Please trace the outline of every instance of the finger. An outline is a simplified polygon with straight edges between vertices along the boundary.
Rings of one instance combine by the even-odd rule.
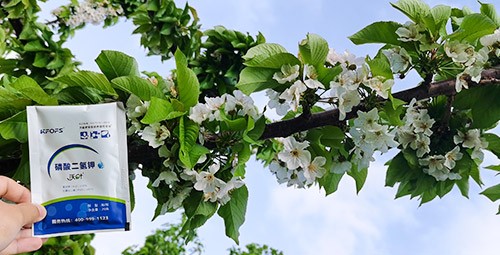
[[[25,238],[20,238],[15,240],[11,243],[5,249],[0,252],[1,255],[6,254],[15,254],[34,251],[40,249],[43,244],[43,240],[41,238],[31,237],[27,237]]]
[[[30,191],[26,188],[9,178],[4,176],[0,176],[0,198],[4,198],[10,201],[17,203],[26,203],[30,202]]]
[[[32,230],[30,229],[21,229],[23,230],[19,231],[15,239],[19,239],[33,237],[32,232]]]
[[[36,204],[28,203],[23,203],[21,204],[13,205],[17,211],[20,220],[19,224],[21,224],[20,227],[31,224],[38,221],[42,220],[46,215],[46,211],[44,207],[40,205]]]

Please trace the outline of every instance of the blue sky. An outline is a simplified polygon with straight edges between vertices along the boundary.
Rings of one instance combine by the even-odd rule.
[[[240,242],[244,244],[255,242],[269,245],[283,251],[286,255],[329,254],[347,255],[366,254],[464,254],[497,254],[500,249],[500,217],[495,215],[499,207],[477,193],[481,190],[471,183],[470,199],[464,199],[456,189],[443,199],[438,199],[420,207],[418,201],[405,198],[394,200],[395,189],[384,187],[385,163],[394,152],[390,152],[386,155],[379,156],[370,168],[366,187],[356,196],[354,182],[347,177],[342,181],[338,192],[326,198],[316,187],[306,190],[297,190],[278,185],[273,176],[257,162],[252,161],[248,165],[246,182],[250,193],[246,222],[241,229]],[[194,0],[189,3],[197,9],[204,29],[219,25],[253,34],[263,32],[268,42],[283,44],[292,53],[297,53],[297,44],[309,32],[322,35],[336,51],[348,50],[360,56],[374,53],[378,46],[355,46],[346,38],[370,23],[381,20],[395,20],[403,23],[407,20],[389,5],[389,1],[375,0],[328,1],[324,0],[209,0]],[[138,59],[141,70],[156,71],[166,76],[174,65],[170,62],[161,63],[158,57],[145,57],[145,51],[139,47],[139,37],[131,35],[133,28],[131,22],[122,22],[116,26],[105,30],[91,25],[79,32],[67,45],[83,63],[83,69],[97,70],[94,60],[102,49],[120,50]],[[119,254],[126,247],[133,244],[142,244],[145,236],[166,222],[178,223],[179,214],[161,216],[154,222],[150,222],[155,202],[146,187],[146,181],[141,177],[135,181],[137,201],[136,209],[133,213],[132,231],[125,233],[108,233],[98,234],[93,243],[97,249],[97,254]],[[234,243],[224,235],[223,221],[215,216],[198,231],[207,255],[224,255]],[[477,11],[478,3],[472,0],[437,1],[426,0],[429,5],[445,4],[460,7],[466,5]],[[485,171],[483,176],[486,187],[498,183],[500,179]],[[399,90],[418,82],[415,77],[405,81],[398,81],[394,90]],[[485,166],[500,163],[490,154],[486,154]],[[48,10],[68,1],[52,0],[46,4]]]

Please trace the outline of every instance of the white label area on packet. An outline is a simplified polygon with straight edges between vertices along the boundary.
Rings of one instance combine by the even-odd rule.
[[[32,202],[41,204],[46,207],[47,215],[42,221],[34,224],[33,229],[34,236],[46,237],[73,234],[93,233],[101,231],[128,230],[130,221],[130,206],[125,115],[122,103],[106,103],[108,104],[65,106],[27,106],[29,138],[31,185]]]

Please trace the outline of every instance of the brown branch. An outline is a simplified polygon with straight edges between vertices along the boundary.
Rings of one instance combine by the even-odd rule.
[[[339,121],[339,113],[337,109],[327,111],[313,114],[308,118],[306,118],[301,115],[293,119],[286,120],[273,123],[267,125],[260,139],[267,139],[275,137],[286,137],[298,132],[305,131],[314,128],[325,126],[337,126],[341,125],[343,121]],[[448,80],[432,83],[428,86],[419,86],[393,94],[393,97],[408,102],[414,98],[418,100],[429,98],[441,95],[451,96],[456,94],[455,85],[455,80]],[[481,80],[478,84],[469,79],[467,80],[469,87],[480,86],[485,86],[500,83],[500,68],[499,66],[489,69],[483,71]],[[362,110],[362,107],[355,107],[351,112],[346,115],[346,120],[353,118],[357,116],[357,110]]]
[[[341,126],[344,121],[339,121],[339,113],[337,109],[308,115],[301,115],[295,118],[278,122],[267,124],[265,130],[260,139],[267,139],[275,137],[285,137],[295,133],[308,130],[314,128],[326,126]],[[429,84],[429,86],[419,86],[393,94],[394,97],[408,102],[415,97],[418,100],[441,95],[451,96],[456,94],[455,87],[455,80],[448,80]],[[129,162],[141,163],[146,168],[154,167],[155,162],[159,160],[157,150],[150,147],[145,143],[136,142],[132,139],[129,139],[128,150]],[[483,71],[481,80],[478,84],[468,80],[469,87],[480,86],[486,86],[494,84],[500,84],[500,67],[496,67]],[[4,159],[0,161],[1,166],[0,170],[0,174],[4,174],[15,170],[19,164],[20,159]],[[353,107],[353,110],[346,115],[346,120],[357,117],[357,110],[366,110],[363,106]]]

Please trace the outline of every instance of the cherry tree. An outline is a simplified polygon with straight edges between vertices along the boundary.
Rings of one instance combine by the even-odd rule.
[[[53,11],[54,20],[43,24],[36,18],[40,9],[36,0],[2,1],[0,36],[0,70],[2,74],[0,94],[0,140],[2,172],[29,186],[29,168],[27,142],[26,105],[94,104],[111,101],[121,101],[127,106],[128,144],[131,179],[135,168],[150,180],[148,187],[157,201],[155,216],[182,210],[187,219],[182,230],[190,235],[216,213],[224,219],[226,235],[238,242],[239,228],[244,222],[248,193],[245,183],[246,162],[253,156],[273,173],[278,183],[293,188],[321,188],[328,194],[335,193],[342,178],[354,178],[358,192],[363,188],[374,153],[398,152],[387,164],[386,185],[395,188],[396,197],[417,197],[422,204],[446,195],[456,186],[464,197],[468,197],[470,181],[482,185],[480,173],[484,171],[500,171],[500,166],[481,166],[485,149],[500,158],[500,139],[494,130],[500,118],[500,19],[493,4],[479,2],[480,12],[440,5],[431,7],[421,0],[400,0],[390,5],[407,16],[408,22],[381,21],[368,25],[348,38],[356,45],[372,43],[381,47],[375,56],[359,57],[332,49],[320,35],[310,33],[298,44],[298,55],[291,54],[282,45],[267,42],[262,34],[254,36],[220,26],[201,31],[196,10],[187,4],[179,9],[174,1],[112,0],[96,0],[74,1]],[[70,50],[63,43],[89,23],[113,26],[121,17],[132,20],[148,54],[175,61],[176,67],[168,78],[154,72],[140,71],[134,58],[118,51],[104,50],[95,60],[101,72],[81,71]],[[392,91],[394,85],[411,72],[416,72],[422,80],[412,88],[401,91]],[[481,193],[494,202],[500,199],[500,184],[485,188]],[[269,101],[262,112],[255,104],[252,95],[263,90]]]

